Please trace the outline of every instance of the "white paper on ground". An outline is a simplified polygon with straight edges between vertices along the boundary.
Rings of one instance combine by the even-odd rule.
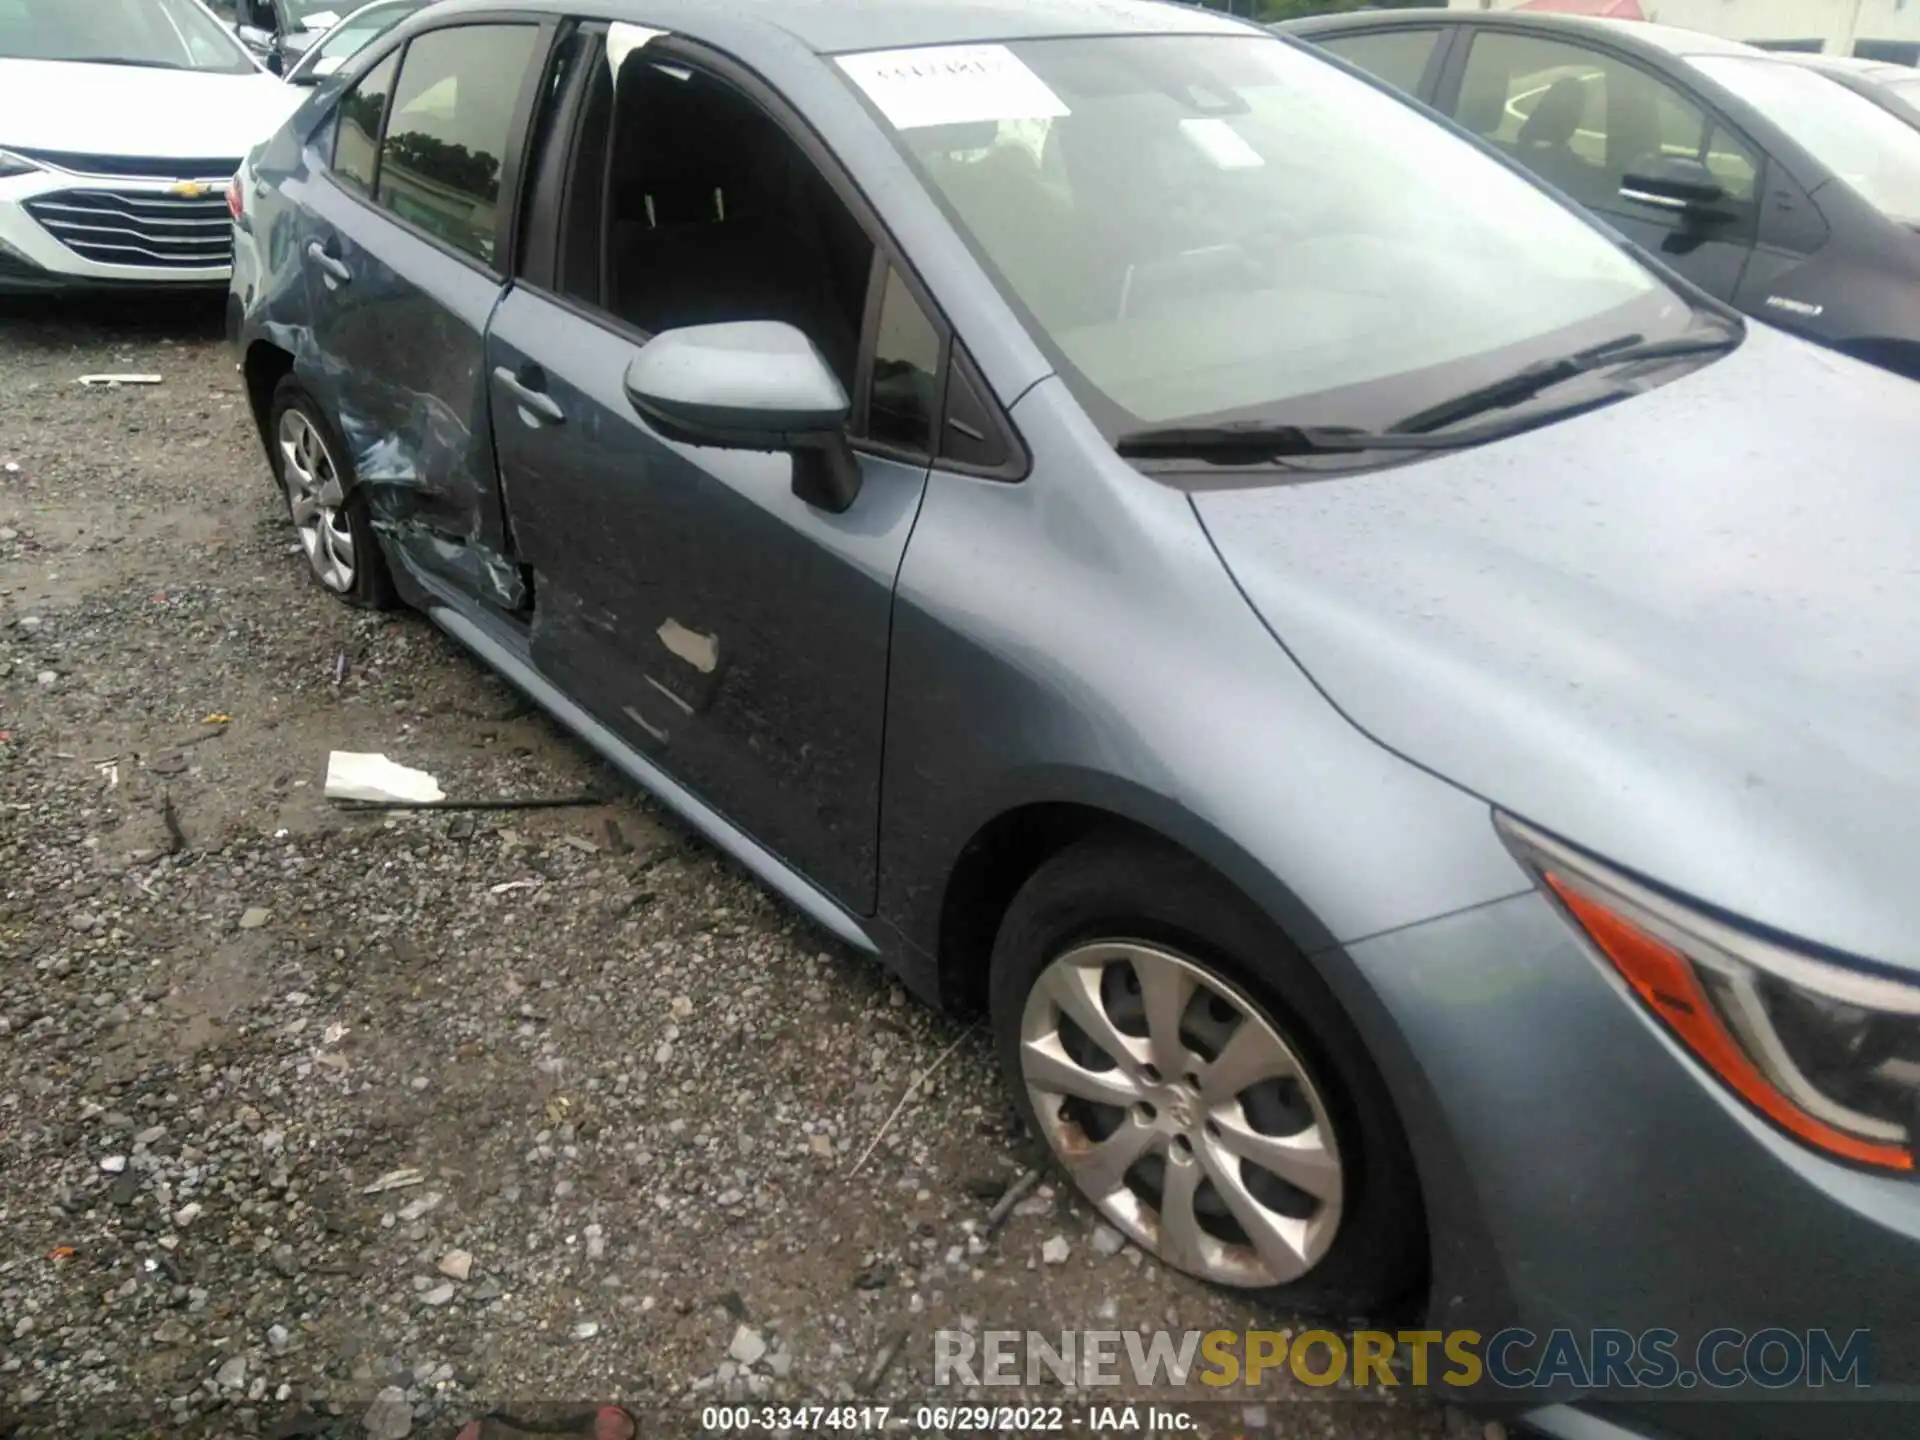
[[[898,130],[998,120],[1039,119],[1069,115],[1069,108],[1044,82],[1003,44],[922,47],[839,56],[837,62]]]
[[[329,756],[324,793],[328,799],[373,802],[433,803],[446,798],[436,780],[429,773],[392,762],[385,755],[334,751]]]

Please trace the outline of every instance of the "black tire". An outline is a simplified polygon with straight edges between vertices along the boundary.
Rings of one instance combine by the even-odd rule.
[[[387,611],[400,605],[392,577],[369,515],[365,496],[358,486],[350,452],[329,416],[292,375],[281,378],[273,394],[267,429],[269,455],[275,478],[290,507],[292,502],[286,459],[280,442],[283,420],[290,411],[298,413],[319,436],[344,492],[344,503],[338,508],[353,542],[353,574],[351,587],[340,591],[323,582],[313,565],[308,566],[309,579],[332,595],[355,607]]]
[[[1395,1109],[1351,1022],[1323,980],[1252,903],[1208,868],[1175,848],[1132,836],[1096,836],[1074,844],[1041,866],[1017,894],[999,930],[992,957],[989,1005],[996,1049],[1019,1115],[1042,1150],[1047,1147],[1020,1069],[1020,1026],[1029,991],[1050,962],[1077,945],[1098,939],[1147,941],[1216,973],[1255,1005],[1305,1066],[1332,1123],[1341,1156],[1344,1208],[1332,1244],[1317,1264],[1292,1283],[1246,1292],[1290,1309],[1348,1319],[1379,1314],[1411,1298],[1427,1277],[1426,1233],[1413,1159]]]

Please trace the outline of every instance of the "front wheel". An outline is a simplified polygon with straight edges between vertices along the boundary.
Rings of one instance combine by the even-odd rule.
[[[1411,1157],[1385,1088],[1325,983],[1244,898],[1192,858],[1143,841],[1096,839],[1073,846],[1043,866],[1015,898],[996,941],[990,994],[997,1048],[1024,1120],[1103,1218],[1162,1263],[1222,1286],[1268,1290],[1289,1304],[1363,1314],[1404,1296],[1423,1276],[1424,1234]]]

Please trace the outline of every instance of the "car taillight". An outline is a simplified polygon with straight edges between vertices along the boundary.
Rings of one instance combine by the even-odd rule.
[[[231,216],[236,221],[243,219],[245,214],[244,197],[241,176],[237,173],[230,179],[226,197]]]
[[[1920,987],[1902,978],[1822,958],[1746,932],[1663,895],[1504,815],[1499,827],[1542,885],[1650,1013],[1713,1075],[1755,1110],[1807,1145],[1858,1165],[1911,1173],[1915,1168],[1915,1141],[1920,1130]]]

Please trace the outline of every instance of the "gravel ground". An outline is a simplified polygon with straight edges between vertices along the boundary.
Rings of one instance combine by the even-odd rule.
[[[416,616],[364,616],[332,602],[304,577],[212,307],[164,307],[135,322],[15,305],[0,319],[0,1432],[73,1434],[88,1419],[128,1432],[437,1435],[495,1404],[557,1424],[557,1410],[616,1400],[645,1415],[642,1434],[694,1433],[702,1400],[850,1400],[893,1339],[906,1336],[872,1394],[905,1409],[928,1397],[935,1328],[1239,1328],[1288,1322],[1147,1262],[1060,1190],[1035,1188],[989,1242],[969,1239],[1033,1153],[1011,1118],[983,1035],[913,1004],[894,980],[830,942],[602,767]],[[330,748],[377,750],[433,771],[455,797],[611,793],[606,806],[505,814],[343,815],[318,793]],[[1209,1432],[1410,1440],[1466,1429],[1436,1406],[1266,1385],[1264,1409],[1212,1411]],[[83,389],[77,377],[102,370],[160,373],[153,388]],[[887,1127],[912,1081],[941,1064]]]

